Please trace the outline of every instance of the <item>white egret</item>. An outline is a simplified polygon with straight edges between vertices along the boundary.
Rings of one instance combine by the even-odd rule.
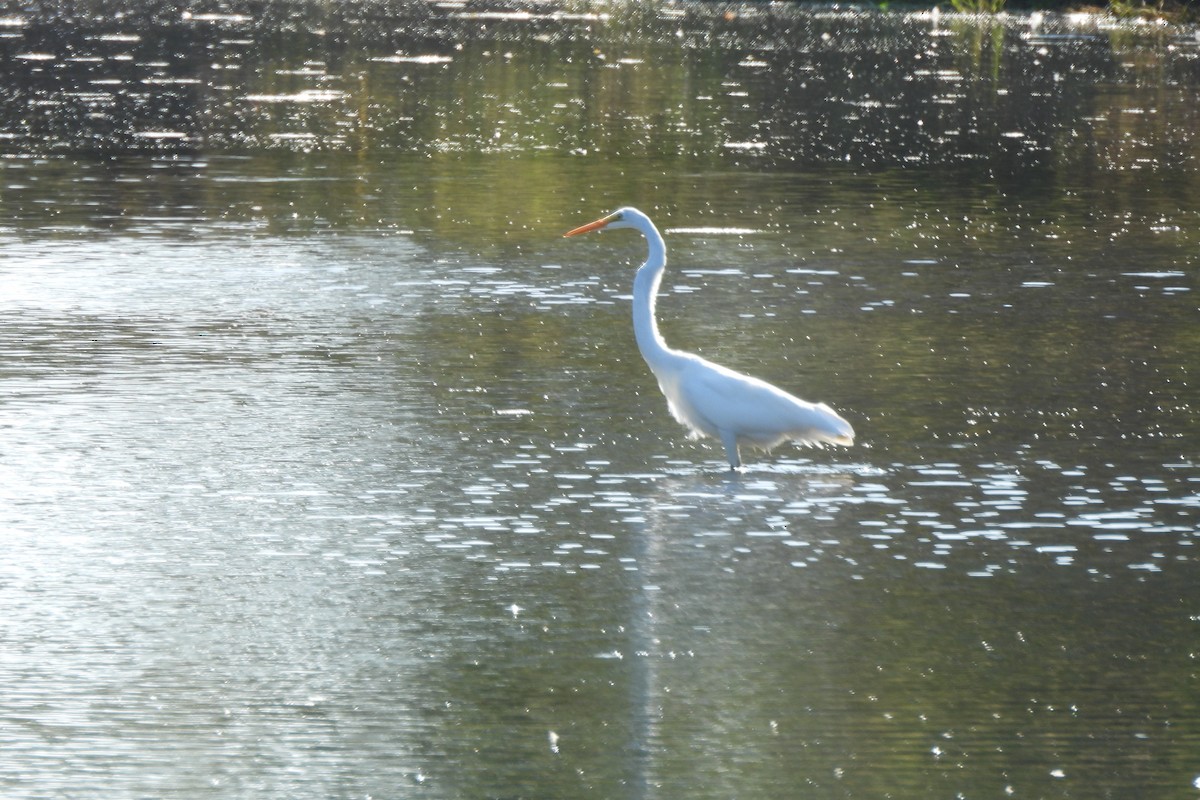
[[[806,402],[762,380],[733,371],[692,354],[670,348],[660,334],[655,317],[656,298],[666,264],[665,242],[650,218],[635,208],[626,207],[566,233],[567,238],[605,228],[633,228],[643,233],[648,245],[648,257],[634,277],[633,322],[636,341],[642,356],[657,379],[674,418],[689,429],[692,438],[717,437],[724,446],[731,470],[741,467],[740,446],[745,445],[768,450],[788,440],[807,445],[852,444],[855,434],[851,425],[826,404]]]

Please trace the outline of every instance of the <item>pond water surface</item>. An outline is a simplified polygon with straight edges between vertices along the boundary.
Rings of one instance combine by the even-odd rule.
[[[1046,15],[987,18],[762,4],[506,5],[376,2],[95,10],[86,4],[0,14],[0,200],[0,788],[5,797],[771,798],[1200,797],[1200,502],[1199,431],[1200,41],[1193,29]],[[645,245],[629,231],[565,240],[561,232],[629,203],[657,219],[672,256],[659,311],[667,341],[836,406],[859,431],[854,448],[753,453],[744,472],[729,474],[719,446],[685,438],[636,351],[629,322],[630,281]]]

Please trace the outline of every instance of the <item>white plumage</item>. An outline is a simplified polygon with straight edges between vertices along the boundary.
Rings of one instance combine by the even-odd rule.
[[[567,233],[568,237],[603,228],[633,228],[645,235],[649,256],[636,273],[634,284],[633,317],[635,334],[639,350],[656,377],[674,418],[690,429],[692,437],[715,437],[723,443],[732,470],[741,467],[739,447],[745,445],[768,450],[788,440],[807,445],[852,444],[855,434],[850,424],[825,404],[806,402],[764,381],[712,363],[696,355],[669,348],[658,331],[655,315],[656,298],[666,263],[665,243],[651,220],[635,208],[625,208]]]

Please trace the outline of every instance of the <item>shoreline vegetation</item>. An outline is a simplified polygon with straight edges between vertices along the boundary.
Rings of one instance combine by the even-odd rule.
[[[948,0],[951,10],[960,13],[995,14],[1008,10],[1027,13],[1041,12],[1107,14],[1120,19],[1185,24],[1200,22],[1200,0],[1157,0],[1153,2],[1143,2],[1139,0],[1111,0],[1103,6],[1088,3],[1082,4],[1075,2],[1056,2],[1052,0],[1035,0],[1031,2],[1016,2],[1011,5],[1005,0]]]

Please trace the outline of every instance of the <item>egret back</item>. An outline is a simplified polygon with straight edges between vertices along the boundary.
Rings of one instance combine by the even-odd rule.
[[[854,434],[853,427],[826,405],[806,402],[764,381],[715,364],[697,356],[680,353],[677,361],[668,370],[654,370],[675,417],[695,434],[723,438],[726,433],[733,434],[739,442],[767,449],[789,439],[803,444],[852,444]]]

